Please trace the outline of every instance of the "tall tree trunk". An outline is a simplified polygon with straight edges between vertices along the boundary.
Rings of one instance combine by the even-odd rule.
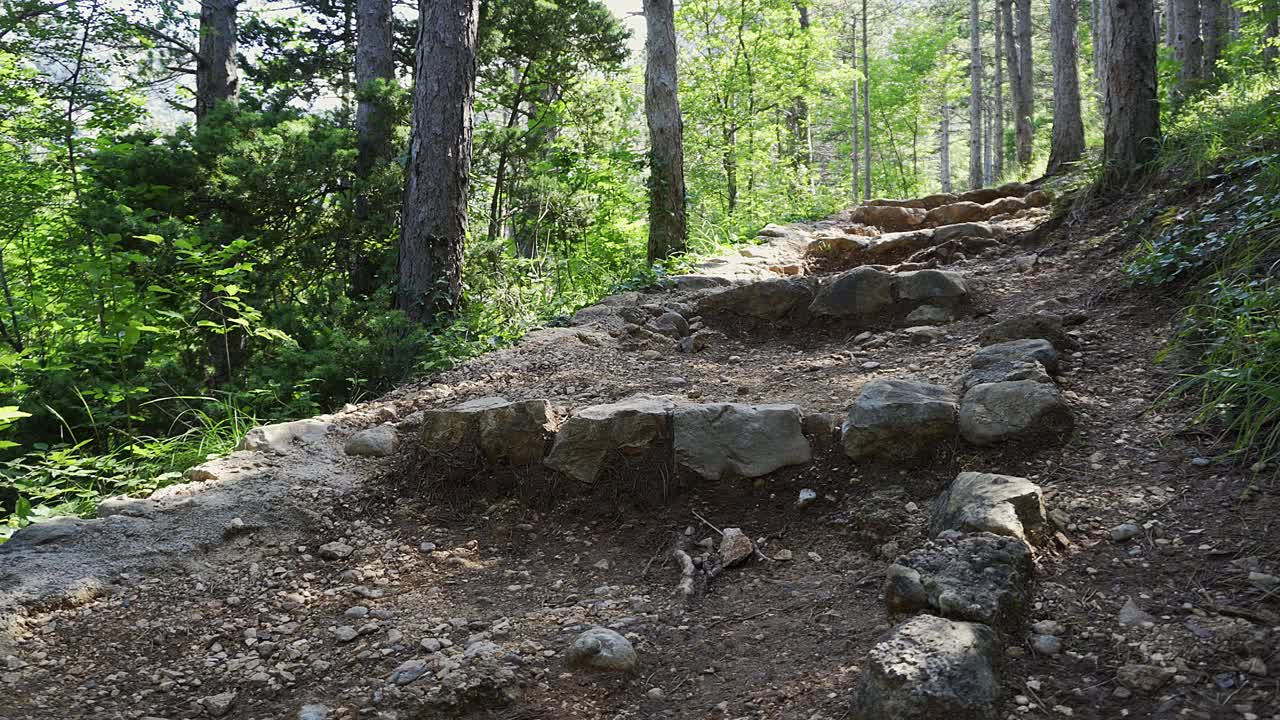
[[[855,14],[852,24],[852,62],[854,73],[851,109],[851,178],[852,198],[856,202],[859,197],[860,187],[859,177],[860,173],[860,162],[859,149],[860,145],[859,126],[859,111],[860,87],[857,45],[857,37],[858,19]]]
[[[1017,151],[1021,146],[1021,130],[1022,124],[1020,113],[1022,106],[1021,94],[1024,86],[1021,81],[1021,68],[1017,48],[1017,41],[1014,28],[1013,0],[999,0],[1001,9],[1001,22],[1003,29],[1004,41],[1005,65],[1008,76],[1011,110],[1014,116],[1015,136],[1015,158],[1019,157]]]
[[[941,191],[949,194],[952,190],[950,158],[950,120],[951,108],[949,104],[944,103],[941,108],[941,117],[939,135],[940,177]]]
[[[1077,0],[1050,0],[1050,23],[1052,39],[1052,61],[1054,77],[1054,110],[1050,156],[1046,174],[1057,174],[1082,157],[1085,142],[1083,129],[1077,65],[1078,57],[1076,29],[1077,25]]]
[[[1175,55],[1180,64],[1178,86],[1178,96],[1185,97],[1196,90],[1202,77],[1203,41],[1200,35],[1201,18],[1200,7],[1200,0],[1176,0],[1176,32]]]
[[[730,123],[726,123],[722,129],[723,142],[722,163],[726,178],[727,216],[732,216],[736,210],[738,189],[737,182],[736,133],[736,127]]]
[[[1107,79],[1104,110],[1105,124],[1103,158],[1106,168],[1105,183],[1113,185],[1122,184],[1133,178],[1154,155],[1159,134],[1159,108],[1156,67],[1156,41],[1154,24],[1152,20],[1152,0],[1105,0],[1107,5],[1106,74]]]
[[[196,60],[196,87],[195,115],[198,124],[220,102],[237,102],[239,81],[236,53],[237,18],[237,0],[201,0],[198,53]]]
[[[686,244],[686,195],[683,167],[682,123],[677,92],[677,50],[675,33],[673,0],[644,0],[644,11],[647,25],[645,83],[645,110],[650,137],[649,220],[648,255],[650,262],[684,251]]]
[[[869,17],[867,11],[867,0],[862,0],[862,43],[863,89],[863,102],[864,198],[870,200],[872,195],[871,156],[872,147],[871,142],[870,75],[868,49],[868,33]]]
[[[362,183],[368,180],[377,166],[392,157],[392,136],[394,129],[394,119],[387,85],[394,82],[394,64],[392,50],[392,0],[359,0],[357,11],[357,44],[355,66],[357,105],[355,117],[356,147],[355,173]],[[355,199],[355,216],[359,226],[354,248],[351,271],[351,292],[357,296],[366,296],[375,289],[377,263],[363,243],[369,236],[380,231],[382,222],[367,229],[366,224],[370,219],[370,198],[366,187],[361,187]]]
[[[993,176],[996,182],[1004,176],[1004,140],[1005,118],[1003,86],[1004,81],[1002,57],[1003,25],[999,0],[995,0],[993,21],[994,35],[994,50],[993,59],[994,71],[993,166]]]
[[[1033,147],[1033,128],[1034,98],[1031,23],[1031,0],[1016,0],[1016,25],[1019,91],[1017,97],[1017,161],[1024,170],[1030,165]]]
[[[1166,47],[1175,48],[1177,43],[1177,20],[1178,12],[1177,8],[1180,0],[1165,0],[1162,14],[1164,21],[1164,40]]]
[[[1201,9],[1201,35],[1203,42],[1203,53],[1201,79],[1211,81],[1217,76],[1217,63],[1220,56],[1222,44],[1221,40],[1224,23],[1223,0],[1202,0]]]
[[[798,94],[793,98],[791,107],[788,112],[788,126],[792,133],[792,144],[791,151],[793,164],[798,167],[812,164],[810,140],[809,141],[810,126],[809,117],[810,109],[804,96]],[[793,4],[797,12],[800,31],[806,40],[810,30],[810,8],[804,0],[793,0]]]
[[[1263,38],[1266,44],[1263,51],[1263,59],[1270,63],[1275,63],[1280,57],[1280,47],[1275,43],[1280,37],[1280,2],[1272,0],[1262,5],[1264,12],[1270,13],[1270,18],[1264,31]]]
[[[980,16],[978,0],[970,0],[969,20],[970,44],[969,151],[969,168],[968,185],[970,189],[980,188],[983,184],[982,161],[982,111],[981,107],[982,89],[982,76],[980,34]]]
[[[463,248],[467,227],[467,205],[472,154],[473,108],[476,68],[476,43],[479,0],[434,0],[419,4],[420,27],[416,53],[413,115],[400,239],[398,305],[411,319],[421,323],[431,322],[439,313],[454,313],[460,304]]]

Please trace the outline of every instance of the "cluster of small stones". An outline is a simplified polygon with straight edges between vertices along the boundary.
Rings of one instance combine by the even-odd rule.
[[[883,596],[889,616],[901,622],[879,639],[868,655],[852,703],[852,717],[861,720],[922,720],[945,717],[955,720],[988,720],[996,715],[998,659],[1001,640],[1020,633],[1026,624],[1032,577],[1032,544],[1047,534],[1049,525],[1040,488],[1024,478],[964,471],[938,500],[930,530],[934,538],[923,546],[900,557],[886,569]]]

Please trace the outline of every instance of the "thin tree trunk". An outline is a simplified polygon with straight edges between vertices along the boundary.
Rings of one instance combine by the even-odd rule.
[[[684,251],[686,246],[686,197],[683,167],[682,123],[677,92],[677,50],[675,33],[673,0],[643,0],[647,26],[645,82],[645,110],[650,137],[649,220],[648,257],[650,262]]]
[[[1271,15],[1264,32],[1263,39],[1266,44],[1263,53],[1264,60],[1270,63],[1275,63],[1280,57],[1280,47],[1277,47],[1276,41],[1280,36],[1280,3],[1273,1],[1262,6],[1271,13]]]
[[[351,269],[351,292],[357,296],[366,296],[375,289],[377,263],[365,247],[364,239],[381,231],[382,221],[371,228],[365,228],[370,218],[370,198],[367,187],[363,187],[377,166],[392,157],[392,136],[394,129],[394,119],[387,86],[394,82],[394,64],[392,50],[392,0],[359,0],[357,11],[357,43],[355,69],[357,104],[355,117],[356,147],[355,174],[363,184],[355,199],[355,217],[359,226],[356,236]],[[389,223],[390,217],[378,218]]]
[[[420,27],[416,54],[413,120],[406,177],[400,244],[398,305],[414,322],[429,323],[441,313],[455,313],[460,304],[463,249],[467,226],[467,205],[472,154],[473,108],[476,67],[476,43],[479,0],[436,0],[419,4]]]
[[[1145,164],[1154,157],[1159,131],[1159,108],[1156,67],[1156,41],[1154,24],[1152,20],[1152,0],[1105,0],[1107,6],[1106,65],[1105,126],[1103,156],[1106,167],[1105,183],[1112,185],[1123,184],[1134,178]]]
[[[859,112],[860,88],[857,43],[858,18],[855,14],[852,24],[852,62],[854,73],[851,109],[851,178],[852,198],[856,202],[859,196],[860,186],[860,164],[859,149],[860,145],[859,126]]]
[[[982,69],[981,60],[979,0],[970,0],[969,21],[970,45],[969,152],[969,168],[968,185],[970,189],[980,188],[983,184],[982,161],[982,113],[981,109],[982,87]]]
[[[871,139],[871,126],[870,89],[871,81],[868,54],[868,29],[869,19],[867,11],[867,0],[862,0],[862,46],[863,86],[864,180],[864,198],[870,200],[872,195],[871,154],[872,150]]]
[[[1176,32],[1175,55],[1180,64],[1178,86],[1178,97],[1184,98],[1196,90],[1202,77],[1203,49],[1203,41],[1200,35],[1201,18],[1200,13],[1200,0],[1176,0]]]
[[[1017,161],[1024,170],[1030,165],[1033,147],[1033,120],[1034,108],[1033,65],[1031,37],[1031,0],[1016,0],[1016,24],[1019,92],[1017,99]]]
[[[809,107],[804,95],[797,94],[792,101],[792,105],[788,112],[788,126],[792,133],[792,143],[791,152],[793,164],[797,167],[806,166],[811,162],[809,142]],[[792,0],[798,15],[798,22],[801,33],[807,39],[810,29],[810,9],[804,0]]]
[[[995,0],[993,21],[994,33],[994,52],[993,56],[994,74],[994,100],[993,137],[993,179],[998,182],[1004,175],[1004,140],[1005,118],[1003,83],[1004,84],[1002,56],[1003,24],[999,0]]]
[[[1201,78],[1207,81],[1211,81],[1217,76],[1217,64],[1221,53],[1223,21],[1223,0],[1202,0],[1201,9],[1201,34],[1203,42],[1203,54]]]
[[[203,120],[218,103],[226,102],[236,103],[238,95],[239,81],[236,53],[237,17],[237,0],[201,0],[198,53],[196,60],[196,91],[195,114],[197,123]]]
[[[1023,86],[1020,78],[1021,72],[1014,26],[1013,0],[999,0],[1001,9],[1001,21],[1004,39],[1005,64],[1008,76],[1011,110],[1014,116],[1015,136],[1015,150],[1021,147],[1021,127],[1020,110],[1023,105],[1021,98]],[[1015,151],[1015,158],[1019,157]]]
[[[950,119],[951,109],[949,104],[944,103],[941,108],[941,118],[939,136],[940,176],[941,191],[949,194],[952,190],[950,158]]]
[[[1050,0],[1050,22],[1052,41],[1052,61],[1054,77],[1054,110],[1050,156],[1046,173],[1055,174],[1066,170],[1068,166],[1078,161],[1083,154],[1085,141],[1082,120],[1078,75],[1077,20],[1077,0]]]
[[[737,206],[737,192],[736,127],[731,124],[726,124],[722,129],[722,133],[724,145],[722,152],[722,163],[726,178],[727,216],[733,216]]]

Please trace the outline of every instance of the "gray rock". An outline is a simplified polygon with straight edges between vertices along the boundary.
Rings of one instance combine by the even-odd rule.
[[[971,360],[970,366],[975,370],[980,370],[1024,363],[1038,363],[1050,374],[1057,374],[1059,370],[1059,353],[1049,341],[1042,338],[1026,338],[997,343],[985,346],[976,352]]]
[[[908,313],[905,319],[905,323],[911,326],[942,325],[951,322],[953,318],[951,311],[945,308],[927,304],[920,306]]]
[[[898,232],[888,233],[871,239],[866,248],[867,255],[876,263],[887,264],[897,262],[908,257],[918,251],[933,246],[935,242],[933,230],[926,229],[904,232]]]
[[[398,444],[398,437],[394,428],[387,425],[379,425],[358,432],[348,439],[344,447],[344,452],[349,455],[360,456],[382,457],[392,455],[395,451]]]
[[[1119,668],[1117,672],[1117,681],[1125,687],[1133,690],[1154,691],[1168,682],[1175,675],[1174,670],[1153,665],[1141,664],[1129,664]]]
[[[1059,316],[1064,324],[1069,326],[1083,324],[1088,318],[1087,313],[1078,310],[1070,304],[1066,298],[1051,298],[1039,301],[1030,306],[1029,311],[1034,314],[1050,314]]]
[[[993,668],[995,652],[995,633],[983,625],[953,621],[929,615],[919,615],[899,625],[878,641],[867,656],[852,705],[851,717],[856,720],[993,720],[998,687]]]
[[[326,705],[320,704],[309,704],[303,706],[298,713],[297,720],[327,720],[330,716],[330,710]]]
[[[411,659],[403,662],[393,670],[387,679],[387,684],[402,685],[408,685],[421,677],[425,674],[427,667],[425,662],[421,660]]]
[[[1145,623],[1155,623],[1157,618],[1141,609],[1132,598],[1128,598],[1126,602],[1119,612],[1117,621],[1120,625],[1128,627],[1141,625]]]
[[[1050,656],[1059,654],[1062,649],[1062,642],[1058,637],[1051,635],[1046,635],[1040,634],[1033,637],[1032,645],[1036,652],[1041,654]]]
[[[953,307],[968,300],[969,293],[964,276],[957,272],[928,269],[899,273],[895,276],[894,289],[896,298],[901,301],[912,302],[927,302],[934,305]]]
[[[703,275],[685,275],[675,276],[673,279],[676,289],[680,291],[694,291],[725,287],[731,285],[732,281],[727,278],[719,276]]]
[[[359,633],[353,626],[339,626],[334,629],[334,635],[339,642],[349,642],[358,637]]]
[[[504,460],[516,465],[532,464],[542,460],[548,443],[559,426],[559,418],[548,401],[538,399],[512,402],[500,397],[486,397],[441,410],[429,410],[423,413],[421,442],[428,451],[440,452],[461,448],[472,448],[481,452],[490,463]]]
[[[593,483],[603,468],[607,455],[612,452],[635,453],[656,447],[662,439],[670,437],[670,417],[675,405],[669,397],[634,396],[616,403],[592,406],[580,410],[563,424],[545,461],[547,466],[581,482]]]
[[[1033,380],[1017,380],[976,385],[966,392],[960,404],[959,422],[960,432],[966,441],[981,446],[1018,440],[1057,439],[1071,432],[1074,426],[1074,415],[1055,385]]]
[[[238,697],[236,691],[229,691],[215,695],[207,696],[199,700],[199,703],[211,717],[222,717],[227,715],[235,704]]]
[[[14,533],[4,546],[8,550],[25,547],[48,546],[56,546],[75,539],[84,527],[88,525],[88,521],[70,516],[57,516],[41,522],[32,524]]]
[[[971,238],[985,238],[999,240],[1006,238],[1007,232],[1002,225],[985,222],[967,222],[937,227],[933,230],[935,243],[940,244],[952,240]]]
[[[676,408],[672,415],[673,449],[677,464],[711,480],[733,477],[760,477],[785,466],[810,463],[813,454],[803,432],[802,415],[795,405],[752,405],[725,403],[696,405]]]
[[[927,345],[945,339],[947,334],[945,330],[931,326],[917,326],[915,327],[907,327],[902,331],[907,338],[909,343],[913,345]]]
[[[649,330],[674,339],[678,339],[688,336],[690,332],[689,324],[685,318],[678,313],[667,311],[649,321],[646,326]]]
[[[722,563],[726,567],[731,567],[743,562],[753,554],[754,546],[751,540],[738,528],[724,528],[718,550]]]
[[[333,541],[319,546],[318,553],[321,558],[328,560],[335,560],[344,559],[350,556],[354,551],[354,547],[338,541]]]
[[[1024,313],[1010,317],[983,330],[978,337],[981,345],[989,345],[1019,339],[1046,339],[1058,350],[1073,350],[1078,348],[1078,343],[1063,330],[1063,319],[1057,315],[1045,313]]]
[[[634,672],[638,665],[638,660],[635,650],[627,639],[615,631],[600,627],[593,627],[580,634],[566,651],[565,656],[569,666],[605,671]]]
[[[853,210],[850,217],[852,222],[873,226],[887,232],[894,232],[907,230],[920,227],[925,223],[927,215],[925,209],[875,205],[863,205]]]
[[[1142,529],[1134,523],[1123,523],[1114,527],[1109,531],[1111,539],[1116,542],[1123,542],[1138,536],[1142,533]]]
[[[1009,632],[1016,631],[1024,622],[1029,602],[1032,570],[1030,550],[1022,540],[985,533],[964,534],[947,530],[937,539],[899,558],[887,568],[883,591],[888,611],[894,615],[926,612],[950,619],[977,622]]]
[[[966,393],[978,385],[1009,382],[1026,381],[1043,384],[1056,389],[1051,378],[1039,362],[1013,362],[999,363],[988,367],[970,370],[961,379],[962,392]]]
[[[961,201],[937,207],[929,211],[925,219],[925,224],[932,227],[944,226],[983,221],[988,219],[993,214],[978,203],[966,200]]]
[[[813,281],[791,278],[780,278],[753,282],[733,287],[704,296],[698,302],[697,309],[699,314],[727,313],[749,318],[768,321],[778,321],[797,311],[803,311],[814,298]]]
[[[807,508],[813,504],[817,499],[818,495],[814,490],[807,488],[802,488],[799,492],[798,498],[795,504],[796,508],[802,510]]]
[[[956,434],[957,405],[955,396],[945,388],[937,385],[898,379],[878,379],[866,383],[855,400],[842,427],[842,444],[847,455],[854,459],[876,458],[894,461],[914,461],[927,458]]]
[[[809,307],[809,312],[818,316],[846,319],[873,320],[887,311],[894,303],[893,294],[894,276],[881,270],[866,265],[841,274],[828,283],[824,284]]]
[[[236,450],[265,451],[284,453],[290,451],[295,443],[312,444],[321,442],[332,428],[332,424],[314,419],[306,419],[256,427],[247,432]]]
[[[945,494],[940,495],[931,525],[931,533],[937,534],[947,530],[988,533],[1017,538],[1024,541],[1044,535],[1049,527],[1041,489],[1024,478],[986,473],[961,472]]]

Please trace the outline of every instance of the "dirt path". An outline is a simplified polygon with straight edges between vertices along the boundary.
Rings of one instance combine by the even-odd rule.
[[[0,641],[0,720],[154,718],[782,718],[845,718],[864,654],[890,625],[879,598],[885,563],[924,541],[934,498],[963,469],[1024,476],[1041,485],[1059,531],[1055,543],[1039,548],[1031,622],[1051,621],[1007,643],[1000,717],[1280,718],[1280,594],[1276,496],[1246,471],[1216,462],[1205,438],[1181,433],[1177,408],[1150,409],[1174,378],[1152,360],[1169,335],[1173,305],[1125,290],[1118,275],[1127,243],[1104,233],[1114,219],[1099,217],[1047,236],[1033,264],[1018,237],[952,264],[977,286],[977,312],[951,323],[928,345],[903,329],[856,333],[815,326],[704,324],[705,349],[678,353],[675,341],[633,330],[651,304],[695,307],[703,287],[733,280],[842,270],[803,255],[816,234],[844,231],[847,218],[793,227],[763,245],[703,267],[705,279],[662,292],[626,294],[579,315],[574,326],[535,332],[517,348],[496,352],[421,384],[325,419],[333,431],[317,440],[235,455],[154,501],[118,504],[104,522],[61,524],[0,549],[0,608],[7,608],[8,637]],[[1088,317],[1071,332],[1079,347],[1057,380],[1076,415],[1076,430],[1065,444],[982,449],[959,445],[929,466],[911,471],[853,464],[836,448],[817,447],[814,461],[758,479],[668,487],[658,471],[636,468],[636,486],[552,492],[527,480],[515,498],[477,490],[512,483],[510,475],[465,463],[447,467],[414,451],[412,433],[422,411],[482,397],[545,398],[569,410],[645,393],[708,401],[797,404],[807,411],[843,415],[860,388],[871,379],[912,377],[953,386],[965,372],[983,328],[1053,297]],[[724,527],[741,527],[768,557],[724,570],[691,605],[673,592],[680,573],[668,550],[677,543],[716,545]],[[618,676],[583,673],[565,666],[564,651],[579,632],[594,625],[625,633],[641,658],[638,672]],[[342,440],[361,427],[397,422],[405,439],[393,457],[358,460],[342,453]],[[1150,690],[1117,678],[1135,664],[1153,668]],[[1130,597],[1150,617],[1122,626],[1120,610]],[[1045,215],[1032,212],[1006,221],[1011,233],[1028,230]],[[1123,522],[1137,525],[1136,536],[1117,542],[1110,534]],[[811,505],[796,502],[802,488],[817,493]]]

